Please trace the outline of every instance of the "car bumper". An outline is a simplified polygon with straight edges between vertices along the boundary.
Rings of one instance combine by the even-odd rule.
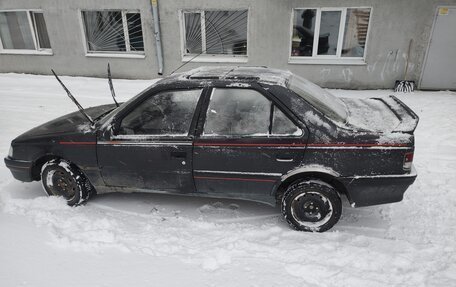
[[[352,205],[359,207],[381,204],[397,202],[401,201],[405,192],[408,188],[415,180],[418,174],[413,166],[410,174],[398,175],[361,176],[342,178],[342,181],[346,188],[348,193],[348,197]]]
[[[32,170],[33,162],[29,161],[17,160],[7,157],[4,160],[5,163],[7,168],[9,168],[14,177],[18,180],[26,182],[30,182],[33,181],[32,174]]]

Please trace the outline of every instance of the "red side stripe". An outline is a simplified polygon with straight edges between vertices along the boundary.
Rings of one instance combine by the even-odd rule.
[[[389,143],[385,144],[371,143],[319,143],[299,144],[292,144],[270,143],[207,143],[197,142],[193,144],[196,146],[216,146],[241,147],[307,147],[305,146],[314,147],[408,147],[408,144],[399,144]],[[96,142],[88,142],[82,141],[78,142],[72,141],[60,141],[59,144],[64,145],[96,145]],[[109,144],[116,144],[121,143],[118,141],[110,141]]]
[[[242,181],[261,182],[274,182],[277,180],[269,179],[263,179],[245,178],[238,178],[214,177],[198,176],[194,176],[195,179],[200,179],[217,180],[236,181]]]
[[[59,144],[64,145],[96,145],[96,142],[86,142],[80,141],[82,142],[66,141],[60,141]]]
[[[392,144],[366,143],[319,143],[299,144],[285,144],[275,143],[277,144],[269,143],[200,143],[197,142],[193,144],[196,146],[219,146],[224,147],[222,146],[237,147],[307,147],[305,146],[314,147],[408,147],[408,144],[398,144],[390,143]]]
[[[311,143],[307,145],[310,147],[406,147],[409,145],[405,144],[401,144],[387,143],[385,144],[373,143],[332,143],[328,144],[320,143]]]
[[[278,143],[274,144],[275,143],[194,143],[195,146],[231,146],[238,147],[236,146],[243,147],[304,147],[307,145],[305,144],[282,144]]]

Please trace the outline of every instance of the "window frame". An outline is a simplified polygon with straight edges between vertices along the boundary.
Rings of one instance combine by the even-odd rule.
[[[307,130],[302,124],[298,124],[295,116],[289,116],[293,114],[282,106],[283,105],[260,89],[258,89],[253,85],[247,88],[239,87],[215,86],[208,90],[207,94],[207,98],[201,111],[201,113],[197,131],[197,136],[201,139],[220,139],[224,138],[235,139],[253,139],[257,138],[266,139],[288,138],[297,139],[303,138],[307,135]],[[251,90],[255,91],[262,96],[268,100],[271,104],[270,109],[270,113],[274,106],[281,111],[301,132],[299,135],[286,135],[274,134],[270,133],[267,135],[251,134],[253,135],[224,135],[204,134],[204,128],[206,124],[207,120],[207,115],[209,110],[211,99],[213,94],[216,89],[228,89]],[[273,118],[271,113],[269,116],[269,126],[271,125]]]
[[[14,54],[37,55],[53,55],[52,46],[51,44],[51,48],[39,48],[39,42],[37,29],[36,21],[34,15],[32,18],[32,13],[42,13],[44,18],[44,12],[40,9],[8,9],[6,10],[0,10],[0,12],[26,12],[31,35],[34,43],[35,49],[5,49],[3,45],[1,37],[0,38],[0,54]],[[48,35],[49,39],[50,39],[49,35],[47,21],[46,24],[46,31]]]
[[[178,11],[179,17],[181,45],[181,61],[186,62],[192,60],[192,62],[216,62],[239,63],[248,63],[249,47],[249,35],[250,9],[247,7],[239,7],[235,9],[222,8],[220,9],[182,9]],[[247,48],[246,55],[213,54],[209,54],[203,53],[199,54],[189,54],[185,53],[186,40],[185,13],[200,13],[201,29],[201,39],[202,45],[201,45],[203,52],[205,45],[206,40],[205,37],[206,32],[205,29],[205,12],[209,11],[247,11],[247,25],[246,29],[247,41]]]
[[[288,57],[288,64],[322,64],[345,65],[367,65],[366,57],[372,20],[373,10],[373,6],[348,6],[344,7],[297,7],[291,9],[290,26]],[[370,9],[370,13],[366,38],[366,42],[363,57],[341,57],[342,48],[344,39],[346,18],[348,9]],[[311,9],[316,10],[315,28],[314,35],[312,56],[291,56],[293,38],[295,10],[304,10],[306,9]],[[318,45],[319,37],[315,35],[320,35],[321,13],[326,11],[341,11],[341,17],[339,27],[338,41],[337,46],[336,55],[318,55]]]
[[[138,9],[80,9],[78,10],[83,43],[84,51],[86,57],[99,57],[122,58],[145,58],[146,47],[144,34],[144,20],[141,11]],[[121,12],[122,21],[122,25],[125,37],[126,51],[90,51],[87,39],[85,23],[83,13],[85,12]],[[128,30],[128,24],[125,16],[130,13],[136,13],[140,14],[141,24],[141,30],[143,39],[144,47],[144,51],[132,51],[129,44],[130,40],[130,36]]]
[[[190,87],[186,88],[165,88],[156,90],[142,96],[115,114],[113,119],[107,122],[111,123],[107,126],[112,126],[111,137],[110,135],[111,140],[146,140],[144,141],[151,140],[173,138],[187,139],[192,137],[194,133],[195,127],[201,108],[201,104],[205,97],[206,93],[206,89],[203,87]],[[174,92],[183,92],[191,90],[200,90],[201,92],[198,99],[190,122],[189,131],[186,135],[178,134],[141,134],[129,135],[119,134],[121,125],[124,118],[134,111],[144,103],[154,97],[163,93]]]
[[[270,132],[269,137],[276,138],[282,138],[287,137],[296,138],[300,138],[305,135],[304,134],[304,130],[300,126],[296,124],[292,118],[280,107],[275,103],[273,101],[272,104],[270,119]],[[274,125],[274,118],[276,114],[276,110],[280,111],[285,117],[287,119],[302,133],[299,134],[283,134],[273,133]]]

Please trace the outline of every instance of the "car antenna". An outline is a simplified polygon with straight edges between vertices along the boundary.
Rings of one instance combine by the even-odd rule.
[[[181,68],[189,63],[206,51],[201,51],[201,52],[190,59],[179,66],[179,67],[172,71],[170,75],[174,74],[177,71]]]
[[[93,119],[87,114],[83,108],[63,83],[57,75],[53,69],[50,69],[57,80],[61,85],[67,94],[69,98],[73,101],[78,108],[81,113],[89,120],[92,125],[95,123]]]
[[[117,107],[119,107],[119,105],[115,98],[115,93],[112,81],[111,73],[110,69],[110,65],[109,62],[107,67],[108,77],[108,81],[112,97]]]
[[[199,53],[194,56],[190,59],[179,66],[179,67],[172,71],[170,75],[172,75],[173,74],[184,66],[191,62],[196,58],[198,57],[204,53],[208,52],[206,51],[218,44],[220,43],[216,42],[215,42],[204,50],[203,50]]]

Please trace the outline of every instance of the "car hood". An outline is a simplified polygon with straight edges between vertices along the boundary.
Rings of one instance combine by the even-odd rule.
[[[91,124],[83,114],[78,111],[71,113],[60,117],[43,124],[28,131],[16,138],[16,140],[22,140],[34,137],[48,135],[55,135],[67,133],[88,133],[93,132],[93,128]],[[108,113],[116,107],[113,103],[108,105],[104,105],[88,108],[84,110],[92,119],[96,119],[101,116]]]
[[[350,125],[359,128],[372,131],[385,133],[398,132],[413,134],[414,131],[418,123],[418,116],[407,106],[400,100],[393,96],[382,98],[357,99],[351,98],[341,98],[347,107],[349,114],[346,122]]]

